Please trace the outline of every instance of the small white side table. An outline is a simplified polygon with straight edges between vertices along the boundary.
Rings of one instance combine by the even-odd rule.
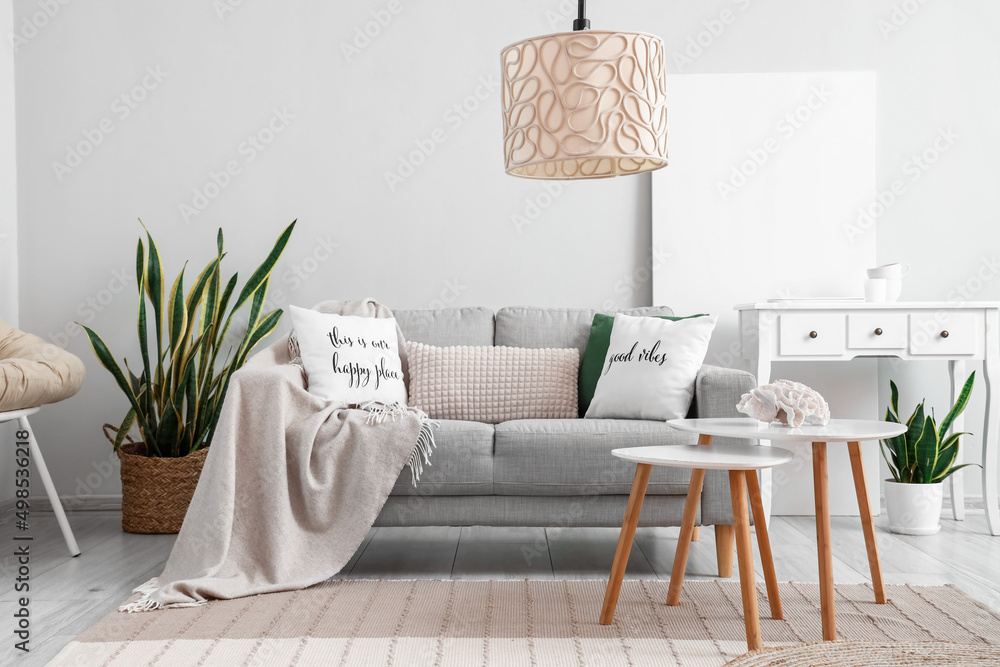
[[[804,426],[796,428],[774,426],[746,418],[669,419],[668,424],[676,429],[699,434],[699,439],[709,436],[729,437],[784,442],[812,442],[813,474],[823,638],[829,641],[837,640],[836,626],[827,462],[827,442],[846,442],[848,446],[876,602],[883,605],[886,600],[875,534],[872,509],[867,490],[860,441],[884,439],[905,433],[905,425],[872,420],[831,419],[826,426]]]
[[[951,399],[953,404],[966,378],[965,361],[983,360],[983,379],[986,389],[986,410],[983,430],[982,485],[989,529],[992,535],[1000,535],[1000,505],[998,501],[998,434],[1000,430],[1000,393],[991,387],[991,376],[1000,372],[1000,302],[904,302],[882,303],[831,301],[783,301],[737,305],[742,355],[749,360],[759,386],[770,382],[772,361],[844,361],[859,357],[895,357],[905,360],[948,360],[951,383]],[[963,475],[962,471],[949,477],[954,519],[964,519],[964,496]],[[764,470],[762,476],[766,514],[770,514],[770,471]],[[961,415],[953,424],[952,432],[964,431],[964,421]],[[960,448],[958,464],[964,459]]]
[[[712,435],[700,435],[697,445],[654,446],[617,449],[611,452],[616,457],[638,463],[602,608],[600,622],[606,626],[612,623],[618,598],[652,465],[688,468],[692,469],[666,603],[674,607],[679,604],[684,573],[706,469],[729,470],[730,484],[745,625],[748,650],[761,649],[761,637],[747,503],[748,490],[765,578],[772,618],[780,620],[783,616],[756,471],[789,462],[793,459],[793,453],[784,449],[711,444]]]

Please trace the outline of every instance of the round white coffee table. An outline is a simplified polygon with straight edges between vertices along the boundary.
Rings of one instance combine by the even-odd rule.
[[[847,442],[876,601],[881,604],[886,602],[873,521],[873,513],[868,495],[860,442],[866,440],[880,440],[900,435],[906,431],[905,425],[873,420],[831,419],[826,426],[804,426],[795,428],[771,425],[746,418],[669,419],[668,424],[679,430],[699,434],[699,441],[711,442],[712,436],[787,442],[812,442],[814,491],[823,635],[824,640],[836,640],[836,627],[827,463],[827,442]]]
[[[612,623],[619,594],[651,469],[653,465],[692,469],[667,598],[667,605],[675,606],[679,604],[684,573],[706,469],[729,470],[729,475],[747,643],[749,651],[761,648],[760,628],[747,501],[748,488],[772,617],[781,620],[782,611],[756,471],[787,463],[793,459],[792,452],[775,447],[757,447],[742,445],[711,445],[711,435],[701,435],[697,445],[651,446],[612,450],[614,457],[637,462],[637,467],[602,608],[600,622],[605,625]]]

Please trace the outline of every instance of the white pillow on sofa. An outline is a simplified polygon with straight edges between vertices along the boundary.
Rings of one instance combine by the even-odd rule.
[[[617,314],[614,318],[609,347],[593,398],[585,418],[600,418],[664,420],[686,417],[693,399],[696,376],[705,358],[710,338],[717,320],[715,315],[674,321],[651,317],[639,317]]]
[[[302,363],[308,380],[309,392],[324,399],[349,404],[359,404],[371,401],[406,404],[407,396],[398,347],[397,327],[395,318],[375,318],[322,313],[290,305],[290,314],[295,331]]]

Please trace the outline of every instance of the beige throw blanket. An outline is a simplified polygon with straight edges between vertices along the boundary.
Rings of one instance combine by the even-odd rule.
[[[348,562],[373,524],[404,466],[411,464],[415,480],[433,445],[432,424],[422,412],[397,406],[367,406],[362,410],[331,404],[308,393],[301,367],[292,363],[287,337],[254,356],[232,379],[211,448],[189,510],[163,573],[135,590],[143,596],[120,609],[131,612],[202,604],[209,599],[224,599],[303,588],[330,578]],[[391,317],[391,311],[371,300],[360,302],[323,302],[315,310],[358,316]],[[405,341],[397,328],[405,378]]]

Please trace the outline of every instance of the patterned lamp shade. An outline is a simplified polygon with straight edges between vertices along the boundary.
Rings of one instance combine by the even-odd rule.
[[[644,33],[584,30],[536,37],[508,46],[502,52],[504,142],[505,172],[515,176],[540,179],[573,179],[600,178],[648,172],[667,165],[667,114],[665,94],[664,45],[660,38]]]

